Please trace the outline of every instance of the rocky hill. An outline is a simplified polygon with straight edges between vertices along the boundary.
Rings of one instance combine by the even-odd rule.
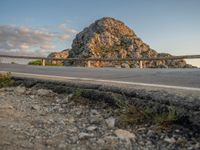
[[[72,48],[69,52],[69,57],[72,58],[149,58],[162,56],[167,57],[172,55],[163,53],[161,54],[150,48],[150,46],[145,43],[128,27],[122,22],[113,18],[107,17],[98,20],[93,23],[88,27],[87,26],[84,30],[77,34],[72,44]],[[175,68],[179,67],[184,68],[193,67],[187,64],[184,60],[171,60],[169,61],[158,61],[144,62],[143,66],[150,68],[162,67],[167,68],[166,67]],[[93,61],[90,66],[98,67],[102,67],[106,66],[113,67],[132,67],[136,68],[139,66],[138,62],[111,62]],[[87,62],[73,62],[73,65],[80,66],[85,66]]]

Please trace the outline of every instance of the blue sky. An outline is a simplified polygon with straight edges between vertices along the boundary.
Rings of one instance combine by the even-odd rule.
[[[143,41],[150,45],[151,47],[159,52],[167,52],[175,55],[194,54],[200,54],[200,0],[123,0],[103,0],[99,1],[91,0],[0,0],[0,52],[19,52],[27,54],[31,51],[32,53],[37,52],[42,55],[51,51],[60,50],[71,47],[71,44],[75,34],[96,20],[102,17],[107,16],[113,17],[122,21],[136,32],[137,35],[143,39]],[[34,36],[28,42],[30,35]],[[16,32],[21,33],[19,36]],[[20,38],[24,35],[23,39]]]

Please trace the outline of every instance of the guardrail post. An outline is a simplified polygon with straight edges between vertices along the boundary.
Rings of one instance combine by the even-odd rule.
[[[42,66],[45,66],[45,59],[42,59]]]
[[[139,64],[139,68],[143,68],[143,63],[140,59]]]
[[[87,67],[91,67],[91,61],[89,59],[87,62]]]

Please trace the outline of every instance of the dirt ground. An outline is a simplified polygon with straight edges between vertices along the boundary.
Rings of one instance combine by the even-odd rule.
[[[153,125],[143,124],[141,125],[129,126],[125,128],[118,124],[119,118],[118,110],[113,108],[107,104],[100,101],[92,102],[86,99],[82,98],[79,99],[72,94],[59,94],[55,93],[50,90],[34,88],[28,88],[17,86],[19,87],[0,88],[0,150],[24,150],[31,149],[35,150],[58,149],[72,149],[76,150],[101,149],[128,149],[126,150],[137,149],[200,149],[199,137],[189,130],[179,127],[173,129],[168,131],[164,130],[159,130]]]

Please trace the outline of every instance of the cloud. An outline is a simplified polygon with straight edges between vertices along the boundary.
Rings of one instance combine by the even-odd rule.
[[[37,29],[25,26],[5,25],[0,25],[0,52],[15,52],[23,54],[26,54],[31,53],[37,50],[39,53],[42,52],[43,54],[55,49],[56,47],[55,41],[56,42],[64,42],[68,40],[71,40],[72,35],[75,34],[76,30],[72,29],[67,29],[66,26],[63,28],[66,31],[57,33],[46,31],[48,30],[41,29]]]
[[[72,34],[77,34],[79,32],[77,30],[67,27],[67,24],[63,23],[59,25],[59,28],[65,32],[65,33]]]
[[[45,45],[50,45],[53,39],[56,35],[50,33],[27,27],[22,27],[7,25],[1,25],[0,28],[0,49],[2,50],[7,49],[5,50],[18,49],[25,49],[29,48],[33,46],[35,47],[39,47]]]

